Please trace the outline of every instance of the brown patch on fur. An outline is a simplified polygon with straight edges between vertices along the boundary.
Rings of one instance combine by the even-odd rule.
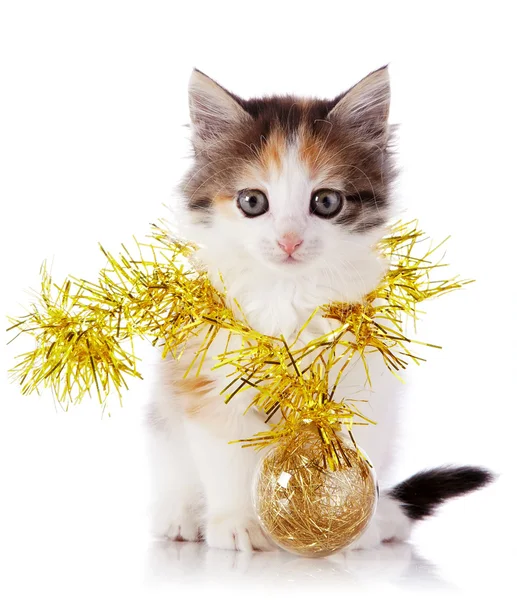
[[[182,379],[180,381],[176,381],[175,386],[177,390],[183,393],[194,394],[206,393],[207,389],[213,389],[214,385],[214,381],[206,376],[198,376],[198,377]]]
[[[223,204],[230,202],[234,200],[234,197],[228,194],[217,194],[214,198],[214,203]]]
[[[213,205],[217,207],[219,211],[223,212],[230,218],[236,218],[235,212],[233,209],[235,197],[228,194],[217,194],[214,198]]]
[[[305,127],[300,131],[299,144],[299,154],[301,161],[306,165],[310,177],[315,179],[324,166],[325,153],[322,157],[322,151],[324,148],[321,140]],[[328,123],[329,133],[332,126],[330,122]]]
[[[174,383],[174,388],[178,396],[181,400],[186,417],[198,417],[199,414],[219,399],[211,394],[215,386],[215,382],[210,378],[203,376],[177,380]]]
[[[199,399],[189,398],[189,401],[185,403],[184,410],[185,416],[188,418],[199,418],[200,414],[213,404],[213,399],[204,397]]]
[[[273,169],[280,170],[282,162],[282,156],[285,152],[286,148],[286,138],[279,127],[271,132],[258,152],[261,164],[265,175]]]

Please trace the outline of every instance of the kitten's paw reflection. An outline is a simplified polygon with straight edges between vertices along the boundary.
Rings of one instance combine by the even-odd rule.
[[[206,542],[209,547],[227,550],[236,550],[246,552],[271,550],[272,546],[262,531],[258,523],[255,519],[249,517],[237,515],[212,518],[208,520],[206,527],[205,538]]]
[[[148,576],[157,581],[164,581],[175,580],[179,577],[188,581],[192,576],[197,577],[202,570],[205,559],[205,555],[208,550],[204,544],[189,542],[172,542],[169,540],[154,540],[149,547],[148,564]]]
[[[198,583],[202,580],[224,582],[235,581],[235,575],[245,576],[247,581],[261,585],[265,583],[296,582],[307,585],[333,581],[352,586],[385,582],[404,588],[430,587],[446,590],[451,587],[440,578],[436,567],[418,555],[409,543],[382,544],[375,550],[360,552],[344,552],[324,558],[313,559],[294,556],[279,550],[271,552],[239,552],[209,548],[204,544],[163,541],[154,541],[150,547],[148,573],[150,579],[177,585],[178,581]]]
[[[262,556],[267,556],[269,553],[255,552],[237,552],[233,550],[209,549],[205,556],[204,570],[208,577],[218,577],[222,573],[238,573],[240,574],[249,573],[256,560]]]

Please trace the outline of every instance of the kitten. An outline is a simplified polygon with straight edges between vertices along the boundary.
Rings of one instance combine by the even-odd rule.
[[[196,69],[191,76],[189,92],[194,163],[183,184],[185,223],[181,234],[199,245],[197,258],[217,288],[223,278],[229,299],[236,299],[247,320],[260,332],[292,338],[317,306],[333,301],[358,302],[379,283],[387,266],[374,249],[393,211],[391,196],[395,173],[391,144],[392,130],[388,123],[390,96],[389,75],[386,67],[373,72],[348,91],[331,100],[306,99],[289,96],[242,100]],[[212,371],[209,357],[198,376],[182,376],[200,342],[192,342],[179,363],[167,358],[159,363],[159,381],[150,404],[150,438],[156,503],[154,507],[154,532],[174,539],[197,540],[203,537],[209,546],[240,550],[271,548],[253,513],[250,494],[252,477],[260,454],[228,441],[245,438],[265,429],[264,416],[255,410],[243,414],[253,394],[242,393],[225,405],[219,391],[228,383],[224,370]],[[444,468],[421,473],[394,488],[382,491],[374,520],[354,548],[372,547],[386,540],[406,540],[414,522],[429,515],[444,499],[476,489],[489,481],[491,475],[479,468]],[[350,366],[335,396],[369,401],[360,409],[378,425],[356,428],[355,437],[375,465],[381,486],[387,478],[397,434],[397,409],[400,393],[398,380],[388,372],[380,356],[369,355],[372,389],[366,383],[361,362]],[[325,320],[313,321],[301,343],[325,330]],[[227,344],[225,334],[209,350],[213,357]]]

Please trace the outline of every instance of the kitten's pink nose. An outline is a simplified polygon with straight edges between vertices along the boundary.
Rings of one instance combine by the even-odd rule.
[[[300,247],[303,241],[297,234],[291,233],[287,233],[278,240],[278,244],[289,256],[292,255],[297,248]]]

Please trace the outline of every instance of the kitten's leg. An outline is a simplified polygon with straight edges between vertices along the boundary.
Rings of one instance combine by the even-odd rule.
[[[178,414],[178,420],[174,423],[161,420],[151,420],[148,442],[150,460],[151,490],[153,497],[151,508],[152,532],[159,537],[165,536],[174,540],[198,541],[200,539],[202,491],[196,466],[188,451],[188,446],[181,417]]]
[[[202,500],[202,488],[196,464],[191,454],[184,425],[184,414],[174,390],[175,361],[164,359],[160,356],[156,365],[156,381],[152,398],[148,411],[148,420],[147,437],[149,454],[152,501],[151,509],[152,531],[156,536],[196,541],[200,538]]]
[[[244,415],[233,407],[222,405],[220,398],[216,397],[213,402],[219,407],[218,414],[200,412],[194,418],[186,419],[189,440],[196,460],[202,481],[206,500],[206,525],[204,535],[206,542],[210,547],[246,551],[271,549],[270,544],[262,531],[253,511],[251,499],[251,482],[259,457],[258,453],[252,448],[241,448],[240,444],[228,444],[229,441],[247,438],[264,428],[264,423],[254,414]]]
[[[365,395],[369,400],[365,408],[365,414],[370,418],[378,423],[378,425],[365,427],[358,427],[354,434],[357,443],[367,454],[375,468],[381,490],[375,514],[370,524],[360,537],[348,549],[368,549],[376,547],[386,540],[407,540],[411,529],[411,523],[404,513],[399,503],[393,500],[384,486],[384,482],[389,480],[394,456],[399,427],[398,408],[400,397],[398,391],[399,381],[389,373],[385,377],[381,377],[385,370],[385,366],[380,357],[373,357],[370,366],[370,375],[377,378],[372,388],[378,389],[380,393]]]

